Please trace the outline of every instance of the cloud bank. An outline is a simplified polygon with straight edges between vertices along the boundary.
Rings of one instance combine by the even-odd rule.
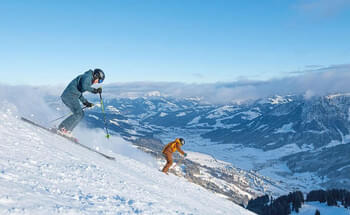
[[[188,84],[172,82],[168,83],[141,82],[129,83],[121,83],[111,84],[104,87],[104,95],[109,98],[118,97],[135,97],[155,95],[169,96],[179,98],[200,98],[206,102],[219,104],[232,103],[238,103],[276,95],[302,94],[308,97],[325,95],[335,93],[350,92],[350,63],[343,65],[336,65],[325,67],[306,67],[308,69],[301,71],[297,71],[290,73],[288,77],[266,81],[240,81],[228,83],[198,84]]]
[[[290,95],[301,94],[308,97],[325,95],[335,93],[339,93],[350,92],[350,64],[334,65],[326,67],[322,67],[317,65],[307,66],[305,70],[291,72],[288,77],[266,81],[255,81],[249,80],[223,83],[193,84],[187,84],[175,82],[146,82],[124,83],[116,83],[103,86],[103,98],[113,98],[155,96],[169,96],[177,98],[199,98],[204,102],[217,104],[238,103],[267,97],[277,95]],[[15,105],[17,109],[22,115],[35,114],[44,118],[46,114],[43,113],[51,114],[50,119],[57,116],[52,112],[47,103],[47,97],[55,98],[56,102],[60,100],[59,96],[64,88],[61,86],[32,87],[28,86],[9,86],[0,84],[0,101],[3,103],[2,108],[5,108],[5,102],[10,103]],[[96,99],[96,95],[86,93],[85,96],[89,99]]]

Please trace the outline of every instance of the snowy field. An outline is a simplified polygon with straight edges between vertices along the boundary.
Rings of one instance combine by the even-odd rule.
[[[315,215],[315,212],[317,208],[319,210],[321,215],[348,215],[350,214],[350,210],[343,207],[334,207],[336,206],[331,207],[327,206],[327,204],[326,203],[312,202],[306,202],[300,210],[299,213],[293,212],[292,211],[292,215]]]
[[[103,131],[93,131],[86,129],[79,129],[77,135],[82,141],[95,148],[116,157],[116,161],[110,161],[99,155],[74,144],[56,135],[52,134],[21,121],[9,110],[0,109],[0,214],[136,214],[159,214],[163,215],[180,214],[196,214],[203,215],[226,214],[235,215],[252,213],[220,196],[210,192],[199,186],[188,182],[184,179],[171,174],[168,176],[159,171],[160,168],[152,158],[145,154],[136,150],[124,141],[117,137],[113,137],[108,141],[103,139]]]

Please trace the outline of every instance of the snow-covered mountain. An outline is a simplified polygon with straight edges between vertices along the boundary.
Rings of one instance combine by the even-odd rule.
[[[11,108],[0,108],[0,214],[54,214],[58,213],[69,214],[199,214],[254,214],[226,199],[184,179],[171,174],[166,175],[159,171],[159,167],[156,161],[148,155],[135,149],[129,144],[116,136],[107,141],[103,137],[102,130],[80,129],[75,133],[83,143],[116,157],[116,161],[111,161],[93,152],[87,150],[61,137],[21,121]]]

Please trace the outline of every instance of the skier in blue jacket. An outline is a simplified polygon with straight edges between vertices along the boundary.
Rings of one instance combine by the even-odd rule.
[[[82,119],[84,115],[84,113],[79,102],[80,99],[80,102],[87,107],[91,107],[94,105],[88,101],[83,95],[84,92],[88,91],[95,94],[102,93],[102,88],[95,88],[91,87],[92,84],[103,83],[105,76],[104,72],[100,69],[95,69],[93,70],[89,70],[83,74],[78,76],[73,80],[69,84],[62,93],[61,98],[63,102],[73,113],[63,121],[61,123],[58,128],[58,131],[62,134],[70,136],[72,131]]]

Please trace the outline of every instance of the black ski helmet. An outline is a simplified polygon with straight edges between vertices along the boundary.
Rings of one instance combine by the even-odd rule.
[[[95,70],[94,68],[93,75],[94,80],[98,79],[98,83],[102,83],[104,81],[105,77],[105,76],[104,72],[100,69],[96,68]]]
[[[179,140],[182,146],[183,145],[185,144],[185,140],[183,138],[179,138]]]

